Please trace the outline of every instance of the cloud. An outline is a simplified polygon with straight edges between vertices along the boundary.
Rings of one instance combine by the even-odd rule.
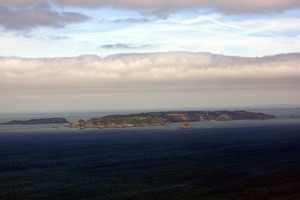
[[[146,10],[141,12],[142,15],[148,17],[162,19],[167,19],[171,13],[171,11],[169,10],[164,10],[160,9],[158,10]]]
[[[109,6],[111,7],[131,9],[146,10],[172,10],[189,9],[209,7],[225,13],[242,13],[265,12],[269,12],[282,11],[286,10],[299,8],[300,4],[299,0],[257,0],[248,1],[232,0],[168,0],[157,1],[141,0],[138,1],[134,0],[85,0],[86,1],[78,0],[50,0],[46,2],[63,6],[82,7],[93,8]],[[18,7],[26,7],[38,4],[41,0],[2,0],[0,4],[9,6]]]
[[[205,53],[170,52],[166,53],[132,54],[118,54],[102,58],[90,55],[76,57],[54,58],[35,58],[4,57],[0,58],[0,107],[2,112],[23,111],[49,111],[111,109],[115,110],[130,109],[147,109],[151,108],[162,109],[172,109],[213,107],[238,106],[265,104],[294,104],[299,102],[300,72],[300,54],[287,54],[263,57],[236,57]]]
[[[68,24],[72,23],[76,23],[85,21],[89,19],[89,17],[78,13],[70,12],[58,12],[47,10],[24,9],[20,9],[16,10],[3,7],[0,6],[0,19],[1,17],[0,25],[4,27],[5,29],[10,30],[27,30],[34,29],[40,27],[63,27]]]
[[[235,0],[181,0],[173,1],[169,0],[159,1],[155,1],[141,0],[137,1],[133,0],[88,0],[84,1],[74,0],[47,0],[43,1],[39,0],[2,0],[0,3],[0,25],[7,30],[29,30],[41,27],[55,27],[53,28],[63,27],[71,23],[75,23],[84,22],[90,19],[87,15],[77,12],[72,12],[58,11],[59,9],[66,10],[76,7],[80,8],[95,9],[105,7],[110,7],[124,9],[136,10],[146,17],[141,19],[130,18],[122,20],[116,20],[116,22],[141,23],[152,21],[153,19],[167,19],[171,12],[184,9],[209,8],[216,11],[225,13],[234,14],[261,13],[268,13],[300,8],[300,1],[296,0],[267,0],[263,1],[259,0],[247,1],[247,2]]]
[[[149,45],[144,45],[138,46],[130,44],[116,43],[118,44],[111,44],[103,45],[99,48],[106,49],[131,49],[146,48],[151,46]]]
[[[56,36],[50,36],[46,38],[50,40],[56,40],[54,41],[61,40],[67,40],[72,38],[65,36],[58,36],[54,35]]]
[[[300,2],[297,0],[284,0],[286,1],[278,0],[263,0],[265,1],[257,0],[248,1],[232,0],[176,0],[178,1],[170,0],[157,1],[139,0],[140,1],[132,0],[109,0],[111,1],[103,0],[89,0],[85,1],[77,0],[52,0],[55,2],[62,5],[77,6],[85,6],[89,7],[100,6],[109,6],[125,8],[136,9],[156,9],[163,10],[176,9],[174,10],[181,9],[199,8],[206,7],[212,7],[220,11],[227,12],[240,13],[247,12],[257,12],[276,11],[280,11],[288,9],[296,8],[300,8]]]
[[[128,18],[124,19],[117,19],[110,21],[103,20],[105,21],[103,22],[118,23],[144,23],[148,22],[153,21],[153,19],[145,18]]]
[[[74,90],[82,91],[87,90],[97,90],[101,89],[109,91],[119,90],[123,91],[134,90],[170,90],[209,88],[222,88],[233,87],[237,88],[260,87],[293,87],[300,84],[300,68],[298,64],[300,60],[300,54],[288,54],[256,58],[234,57],[204,53],[170,52],[168,53],[132,54],[119,54],[101,58],[97,56],[84,56],[69,58],[44,58],[36,59],[14,58],[1,58],[0,61],[1,70],[0,75],[0,82],[1,88],[9,88],[13,90],[31,90],[36,89],[44,91],[48,89],[60,89],[66,92]]]

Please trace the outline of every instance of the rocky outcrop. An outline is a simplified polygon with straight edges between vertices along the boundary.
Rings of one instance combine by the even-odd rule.
[[[66,123],[71,123],[64,118],[45,118],[43,119],[32,119],[24,121],[18,120],[14,120],[9,122],[3,123],[0,124],[1,125],[30,125],[45,124],[49,124]]]
[[[228,121],[232,119],[229,115],[224,113],[224,114],[219,115],[216,119],[218,121]]]
[[[143,113],[123,115],[112,115],[106,116],[99,118],[93,118],[86,121],[80,120],[77,122],[72,123],[67,126],[73,128],[77,127],[82,128],[112,128],[133,127],[156,126],[165,126],[175,122],[188,122],[205,121],[214,120],[223,121],[234,120],[257,119],[266,119],[275,118],[274,116],[261,113],[257,113],[245,111],[169,111],[167,112],[157,112]]]
[[[194,127],[192,125],[188,123],[185,123],[179,128],[184,129],[190,129]]]

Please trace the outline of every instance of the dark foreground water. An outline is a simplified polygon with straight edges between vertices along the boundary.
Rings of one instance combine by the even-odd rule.
[[[141,200],[145,199],[216,200],[239,199],[237,200],[270,199],[275,200],[286,199],[295,200],[300,198],[300,125],[291,125],[247,127],[196,129],[184,130],[176,129],[152,128],[89,130],[73,130],[57,133],[57,131],[26,133],[0,133],[0,200],[21,199],[42,199],[46,200],[65,199],[116,199]]]

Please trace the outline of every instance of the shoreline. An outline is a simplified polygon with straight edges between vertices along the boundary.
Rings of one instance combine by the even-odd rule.
[[[97,128],[88,128],[84,129],[72,128],[65,127],[66,124],[56,124],[57,129],[50,124],[42,125],[6,125],[0,126],[0,135],[13,134],[42,134],[62,134],[67,133],[71,134],[86,133],[101,133],[122,132],[139,131],[143,132],[154,131],[167,131],[165,132],[181,130],[184,131],[195,130],[193,131],[200,130],[222,129],[241,128],[269,127],[296,126],[300,126],[300,119],[271,119],[269,120],[245,120],[223,121],[219,121],[189,122],[194,127],[191,129],[182,129],[180,128],[182,124],[181,122],[171,124],[170,126],[164,126],[132,127],[110,128],[105,128],[101,129]]]

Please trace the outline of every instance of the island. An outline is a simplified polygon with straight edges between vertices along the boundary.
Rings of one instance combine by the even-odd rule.
[[[181,122],[191,122],[216,120],[217,121],[242,120],[261,120],[275,118],[275,116],[262,113],[251,112],[245,111],[165,111],[161,112],[153,112],[132,114],[118,115],[110,115],[98,118],[93,118],[87,121],[81,120],[69,124],[67,127],[76,128],[111,128],[134,127],[159,126],[167,126],[172,123]]]
[[[300,115],[293,115],[291,116],[289,117],[291,118],[300,118]]]
[[[0,123],[0,125],[31,125],[46,124],[50,124],[67,123],[71,123],[64,118],[45,118],[43,119],[32,119],[23,121],[21,120],[15,120],[8,122],[4,123]]]
[[[182,124],[180,128],[183,129],[190,129],[194,127],[192,125],[188,123],[184,123],[183,126]]]

